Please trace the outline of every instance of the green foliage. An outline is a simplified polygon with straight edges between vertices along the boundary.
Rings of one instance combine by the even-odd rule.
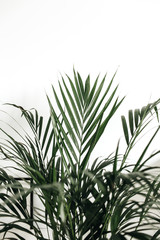
[[[66,74],[66,81],[63,77],[59,83],[59,95],[52,85],[54,102],[47,96],[51,116],[47,120],[40,116],[36,110],[28,111],[19,106],[12,104],[12,106],[19,109],[31,129],[23,134],[14,129],[22,140],[17,139],[1,128],[1,132],[5,137],[6,141],[1,142],[0,149],[3,160],[15,162],[13,168],[21,174],[33,179],[31,187],[26,180],[25,187],[20,180],[15,180],[5,169],[0,169],[0,233],[1,239],[14,239],[24,240],[23,231],[29,235],[28,240],[32,235],[38,240],[109,240],[146,239],[154,240],[159,239],[159,192],[159,176],[152,175],[150,171],[154,168],[146,165],[148,161],[159,154],[159,150],[148,156],[147,152],[159,130],[159,125],[133,165],[127,163],[131,151],[139,138],[153,119],[158,116],[158,108],[159,100],[140,109],[129,110],[128,117],[122,116],[122,125],[126,142],[126,148],[124,153],[120,155],[120,142],[118,142],[115,152],[104,159],[97,158],[93,162],[91,155],[108,124],[124,99],[116,98],[117,86],[112,89],[115,74],[106,87],[106,75],[99,83],[99,77],[91,84],[89,75],[84,83],[79,73],[74,71],[74,79],[72,80]],[[34,204],[33,217],[28,208],[28,198],[32,191],[42,204]],[[154,230],[152,237],[148,230]],[[45,227],[45,231],[41,226]]]

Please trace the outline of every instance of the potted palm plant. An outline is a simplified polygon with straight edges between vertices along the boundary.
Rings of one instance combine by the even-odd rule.
[[[54,102],[47,96],[50,111],[50,115],[46,123],[43,117],[38,114],[37,110],[28,111],[19,106],[12,104],[12,106],[19,109],[29,125],[30,130],[22,134],[14,127],[14,131],[18,134],[18,140],[1,127],[1,132],[6,140],[1,142],[0,149],[3,159],[11,161],[15,164],[13,168],[21,174],[25,174],[27,181],[23,176],[22,179],[28,183],[28,179],[32,180],[31,185],[24,186],[19,178],[15,178],[3,168],[0,169],[0,229],[1,239],[18,239],[23,240],[32,238],[42,240],[116,240],[136,239],[151,240],[159,239],[160,232],[159,227],[159,176],[151,173],[152,167],[147,165],[148,161],[159,154],[159,149],[148,156],[147,151],[159,131],[159,125],[133,164],[128,164],[128,157],[135,144],[151,121],[158,116],[158,108],[159,100],[140,109],[129,110],[128,117],[121,117],[126,145],[125,152],[120,154],[119,141],[116,148],[115,152],[103,159],[99,158],[92,160],[91,155],[97,143],[104,132],[108,124],[124,99],[116,98],[117,86],[111,90],[115,74],[106,87],[106,76],[99,82],[99,77],[91,84],[89,75],[84,82],[79,73],[74,71],[74,80],[66,74],[66,80],[62,77],[59,86],[60,95],[58,95],[56,89],[52,86],[54,98]],[[40,201],[41,205],[34,202],[31,211],[27,207],[28,196],[32,193]],[[55,103],[59,110],[55,110]],[[26,239],[24,233],[29,234]]]

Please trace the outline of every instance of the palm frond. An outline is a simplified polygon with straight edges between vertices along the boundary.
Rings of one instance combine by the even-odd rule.
[[[56,91],[52,86],[55,100],[59,109],[59,111],[63,118],[64,123],[63,127],[58,120],[57,114],[54,109],[50,99],[48,96],[48,101],[50,106],[53,125],[55,135],[59,141],[63,139],[63,150],[59,145],[59,149],[64,162],[67,158],[73,169],[76,162],[81,167],[82,173],[86,166],[87,166],[90,155],[104,131],[108,123],[120,105],[122,103],[123,99],[120,100],[116,99],[111,108],[111,104],[114,98],[115,94],[117,90],[117,85],[114,89],[108,97],[108,95],[112,85],[115,74],[106,88],[106,90],[101,94],[106,80],[106,76],[103,78],[98,87],[97,86],[98,80],[98,76],[93,85],[93,87],[90,86],[90,77],[89,75],[84,83],[79,73],[74,71],[74,78],[73,82],[67,75],[68,81],[69,79],[70,89],[67,85],[63,77],[62,78],[62,82],[59,82],[59,86],[61,95],[63,100],[63,106],[60,101]]]

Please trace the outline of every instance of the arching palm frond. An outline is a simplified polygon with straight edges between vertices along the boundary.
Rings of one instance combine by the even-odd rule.
[[[104,131],[108,123],[115,113],[120,105],[124,99],[119,100],[118,97],[114,99],[118,86],[117,86],[110,92],[111,87],[113,83],[114,75],[110,82],[105,87],[106,75],[102,80],[98,86],[98,78],[93,82],[93,86],[91,88],[90,79],[89,75],[84,83],[79,73],[74,71],[74,78],[73,82],[67,75],[68,81],[68,85],[62,76],[62,80],[59,84],[60,92],[63,103],[59,100],[60,98],[57,93],[53,86],[54,97],[58,107],[59,111],[62,116],[64,123],[63,127],[58,119],[58,115],[55,111],[50,99],[48,98],[49,103],[51,112],[51,116],[54,130],[56,138],[59,145],[59,149],[64,162],[67,168],[68,162],[75,172],[75,164],[78,165],[78,169],[83,172],[88,163],[89,158],[93,150]],[[62,147],[59,143],[62,142]]]

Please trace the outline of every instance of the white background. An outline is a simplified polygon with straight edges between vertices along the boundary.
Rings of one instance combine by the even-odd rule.
[[[160,0],[96,0],[31,0],[0,0],[0,103],[10,102],[15,103],[28,109],[35,107],[41,112],[45,114],[49,112],[45,94],[50,92],[51,84],[56,84],[60,73],[66,73],[70,76],[73,76],[72,72],[73,66],[79,71],[85,79],[89,72],[94,80],[100,72],[102,77],[107,71],[109,80],[118,67],[118,71],[115,83],[120,85],[118,94],[121,96],[127,96],[115,121],[110,127],[108,134],[105,138],[106,143],[109,149],[116,145],[117,140],[122,134],[118,132],[121,127],[120,122],[120,115],[126,113],[129,108],[141,107],[150,101],[159,98],[159,91],[160,71],[159,67],[160,59]],[[7,107],[1,106],[7,111],[11,111]],[[100,152],[104,153],[104,145]]]
[[[73,65],[85,79],[90,72],[91,79],[95,79],[100,72],[102,77],[107,72],[109,81],[116,70],[118,69],[115,84],[120,83],[118,95],[122,96],[126,95],[126,99],[104,135],[104,138],[96,151],[96,156],[109,154],[115,148],[117,141],[122,135],[120,117],[121,114],[127,114],[128,109],[140,107],[159,98],[160,68],[160,0],[66,0],[0,0],[0,99],[1,109],[15,114],[12,109],[2,105],[7,102],[14,103],[28,109],[35,107],[43,114],[49,114],[49,110],[46,98],[46,93],[51,94],[51,84],[56,85],[61,73],[66,73],[70,76],[73,77]]]
[[[44,115],[49,114],[49,110],[46,98],[46,93],[51,94],[51,84],[56,85],[61,74],[67,73],[71,78],[73,75],[73,66],[79,71],[83,78],[86,78],[89,72],[91,75],[91,79],[95,79],[98,74],[101,73],[101,79],[107,71],[109,81],[116,70],[118,69],[115,84],[120,84],[118,93],[121,97],[126,95],[126,98],[120,109],[114,118],[100,143],[96,151],[96,156],[109,154],[116,146],[117,140],[123,135],[122,131],[120,118],[121,114],[126,114],[130,108],[139,108],[146,104],[159,98],[160,66],[160,0],[154,0],[70,0],[0,0],[0,105],[2,109],[18,117],[18,113],[11,108],[2,105],[7,102],[20,105],[27,109],[34,107],[38,109]],[[5,116],[1,114],[0,116],[2,120]]]
[[[92,80],[101,72],[101,78],[108,71],[108,81],[117,69],[118,71],[115,82],[120,84],[118,94],[121,96],[127,96],[121,108],[114,119],[96,151],[97,156],[108,154],[116,147],[117,139],[122,136],[120,117],[121,114],[126,114],[128,109],[142,106],[160,97],[159,91],[160,73],[160,0],[42,0],[0,0],[0,99],[1,109],[8,111],[14,114],[11,109],[1,105],[6,102],[15,103],[29,109],[33,107],[37,108],[42,114],[49,114],[45,93],[50,93],[51,84],[56,85],[59,77],[59,73],[66,73],[72,77],[72,73],[73,65],[85,79],[90,72]]]

